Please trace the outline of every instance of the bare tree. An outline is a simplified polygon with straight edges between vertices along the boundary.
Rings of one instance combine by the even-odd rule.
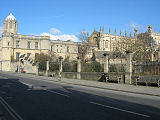
[[[148,33],[141,33],[143,34],[139,34],[137,37],[137,39],[135,39],[130,37],[126,37],[120,38],[122,39],[118,42],[117,46],[117,50],[121,52],[124,56],[125,52],[126,51],[130,51],[134,53],[133,56],[133,60],[135,61],[144,63],[151,60],[152,46],[153,48],[152,44],[153,46],[154,42],[151,37],[150,37]]]
[[[81,42],[81,43],[78,47],[78,53],[79,57],[83,60],[81,61],[85,61],[87,53],[88,53],[90,47],[88,41],[88,35],[89,35],[88,31],[80,31],[78,35],[78,37]]]

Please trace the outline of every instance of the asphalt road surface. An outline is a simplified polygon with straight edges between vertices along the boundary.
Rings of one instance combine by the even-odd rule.
[[[96,88],[74,85],[58,82],[53,82],[38,78],[25,77],[21,77],[16,74],[10,73],[0,73],[0,111],[3,111],[4,115],[7,120],[160,120],[160,97],[154,96],[144,95],[129,93],[115,91]]]

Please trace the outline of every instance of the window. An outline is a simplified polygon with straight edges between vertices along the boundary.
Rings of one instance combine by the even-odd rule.
[[[108,41],[105,41],[105,48],[108,48]]]
[[[38,49],[38,42],[35,42],[35,49]]]
[[[27,49],[30,49],[30,43],[32,42],[28,42],[27,45]]]
[[[53,45],[51,45],[51,51],[53,51]]]
[[[10,29],[12,29],[12,23],[8,24],[10,25]]]
[[[6,23],[6,29],[8,29],[8,23]]]
[[[19,60],[20,53],[18,52],[16,52],[16,61],[20,61]]]
[[[156,54],[153,54],[154,57],[156,57]]]
[[[67,46],[67,53],[69,53],[69,46]]]
[[[30,57],[31,53],[27,53],[27,57]]]
[[[16,48],[19,48],[19,41],[16,41]]]
[[[38,55],[38,53],[35,53],[35,59]]]
[[[10,42],[8,42],[8,47],[10,44]]]

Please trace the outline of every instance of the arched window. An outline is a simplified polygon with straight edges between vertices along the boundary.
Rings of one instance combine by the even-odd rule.
[[[97,42],[97,37],[94,37],[93,40],[93,44],[95,44],[96,46]]]
[[[108,41],[105,41],[105,48],[108,48]]]

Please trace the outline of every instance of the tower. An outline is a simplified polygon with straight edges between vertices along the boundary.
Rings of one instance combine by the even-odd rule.
[[[12,14],[11,12],[10,15],[4,20],[3,27],[3,33],[8,33],[17,34],[17,30],[18,24],[15,18]]]
[[[2,41],[2,58],[1,56],[2,63],[1,67],[2,71],[10,71],[11,69],[11,56],[13,55],[14,39],[14,34],[17,34],[17,22],[15,18],[12,14],[11,12],[10,14],[4,21],[3,26]]]

